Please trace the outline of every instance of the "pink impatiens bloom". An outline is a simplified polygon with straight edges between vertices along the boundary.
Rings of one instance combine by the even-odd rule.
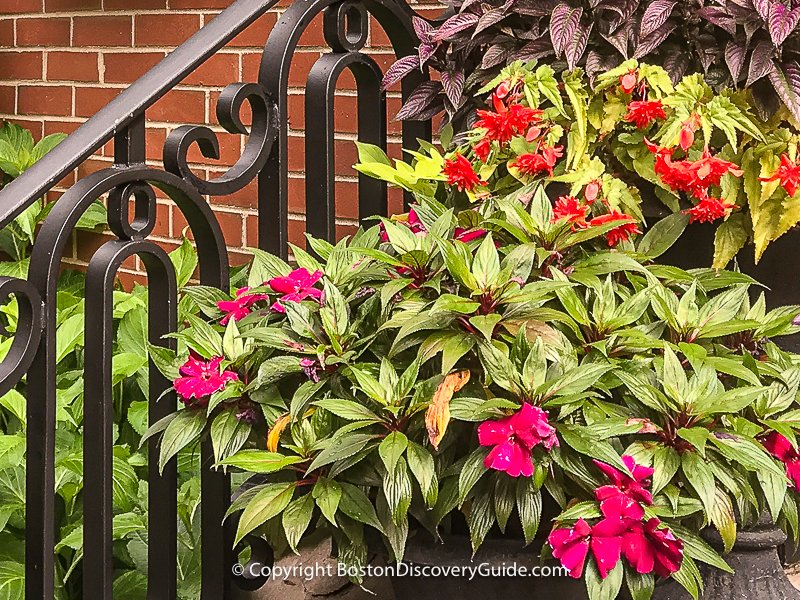
[[[282,304],[286,302],[299,302],[307,298],[312,298],[316,300],[320,300],[322,296],[322,290],[313,287],[323,276],[323,272],[318,270],[313,273],[304,268],[297,268],[286,276],[273,278],[267,282],[267,285],[276,292],[283,294],[271,307],[276,312],[284,313],[285,309]]]
[[[239,380],[238,375],[232,371],[221,371],[220,366],[224,358],[220,356],[215,357],[208,361],[204,361],[192,353],[185,364],[179,368],[182,376],[173,381],[173,386],[183,402],[188,406],[207,406],[207,398],[214,393],[223,389],[228,382]],[[200,402],[188,402],[192,397]]]
[[[548,423],[547,413],[540,408],[524,402],[521,409],[514,414],[497,420],[485,421],[478,428],[479,443],[483,446],[494,446],[485,459],[483,464],[488,468],[504,471],[511,477],[530,477],[533,473],[531,450],[540,443],[548,449],[558,445],[555,428]]]
[[[602,502],[607,499],[622,495],[636,502],[652,506],[653,500],[651,492],[647,489],[650,485],[650,478],[654,471],[653,469],[636,463],[633,457],[624,454],[622,461],[630,471],[633,477],[605,463],[595,460],[595,464],[608,478],[613,484],[602,486],[595,491],[596,498]]]
[[[268,299],[267,294],[249,294],[250,287],[244,287],[237,290],[234,300],[216,302],[217,306],[220,311],[226,313],[220,321],[221,325],[227,325],[231,317],[235,322],[250,314],[252,307],[256,302]]]
[[[790,485],[796,489],[800,489],[800,454],[792,445],[788,438],[777,432],[773,431],[767,437],[763,443],[764,448],[773,455],[785,465],[786,474],[790,481]]]
[[[585,520],[580,519],[570,528],[562,528],[553,530],[548,537],[548,543],[551,547],[553,556],[568,570],[571,577],[576,579],[581,576],[590,549],[600,575],[603,580],[619,561],[622,549],[622,535],[625,531],[625,524],[620,520],[606,519],[591,527]]]
[[[453,235],[453,239],[466,243],[478,239],[482,238],[487,235],[487,231],[484,229],[465,229],[460,227],[456,227]]]
[[[651,518],[646,523],[636,522],[629,523],[629,529],[622,537],[622,553],[625,558],[637,572],[642,574],[654,572],[661,577],[666,577],[678,571],[682,562],[683,554],[683,542],[674,536],[673,532],[664,526],[658,518]]]

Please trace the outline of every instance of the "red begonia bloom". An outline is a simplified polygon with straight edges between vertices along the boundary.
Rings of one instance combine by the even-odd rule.
[[[270,280],[266,283],[273,291],[283,294],[272,306],[273,311],[284,313],[285,309],[282,304],[286,302],[299,302],[307,298],[312,298],[320,301],[322,294],[322,290],[313,287],[323,276],[323,272],[318,270],[313,273],[304,268],[298,268],[285,277],[278,277]]]
[[[652,468],[637,464],[634,458],[628,455],[622,455],[622,461],[630,471],[631,475],[623,472],[608,464],[595,460],[595,464],[607,477],[611,481],[611,485],[602,486],[595,491],[596,498],[601,502],[614,496],[623,495],[637,502],[652,506],[653,500],[651,492],[647,489],[650,485],[650,478],[654,472]]]
[[[504,471],[511,477],[530,477],[533,473],[531,450],[540,443],[548,449],[559,445],[555,428],[550,425],[545,411],[528,403],[523,403],[521,409],[514,414],[497,420],[491,420],[481,423],[478,428],[479,443],[483,446],[494,446],[485,459],[483,464],[488,468]]]
[[[558,159],[563,156],[563,146],[549,146],[545,145],[536,153],[528,153],[520,154],[511,165],[520,171],[523,175],[534,176],[545,172],[552,176],[554,167]]]
[[[481,128],[486,130],[483,140],[497,140],[501,145],[508,142],[515,136],[525,131],[533,124],[540,122],[543,111],[539,109],[534,109],[518,104],[513,104],[509,107],[501,106],[498,112],[482,110],[477,110],[478,119],[475,124],[475,128]]]
[[[643,233],[639,229],[636,223],[632,221],[633,217],[624,213],[620,212],[613,208],[610,213],[593,218],[588,222],[589,226],[596,226],[619,221],[626,221],[606,233],[606,237],[609,247],[615,247],[621,242],[628,240],[630,235]]]
[[[744,173],[736,164],[711,155],[707,148],[703,152],[700,159],[694,161],[684,160],[672,162],[672,150],[659,147],[645,140],[646,145],[656,156],[654,169],[664,183],[673,190],[686,192],[700,199],[705,198],[710,187],[719,185],[724,174],[729,174],[738,177]]]
[[[446,160],[444,164],[443,173],[447,178],[447,184],[456,186],[459,191],[473,191],[477,186],[486,184],[486,182],[481,180],[475,172],[469,160],[457,153],[454,158]]]
[[[661,100],[656,100],[652,101],[631,101],[628,106],[628,111],[624,118],[626,122],[634,123],[639,130],[644,129],[653,123],[656,119],[666,119],[666,114]]]
[[[682,125],[679,137],[679,145],[685,152],[693,145],[695,136],[695,131],[701,127],[701,118],[699,114],[693,113]]]
[[[561,196],[555,202],[553,208],[553,215],[552,222],[556,222],[560,220],[564,220],[568,223],[572,223],[574,228],[583,228],[587,227],[586,218],[588,211],[588,206],[581,203],[578,199],[573,196]]]
[[[790,485],[796,489],[800,489],[800,454],[792,445],[788,438],[774,431],[767,436],[763,443],[764,448],[784,464],[787,476],[790,481]]]
[[[587,203],[590,204],[594,203],[598,196],[601,190],[601,185],[599,181],[595,180],[589,182],[584,189],[584,197]]]
[[[267,294],[248,294],[250,287],[244,287],[237,290],[234,300],[217,302],[217,306],[220,311],[226,313],[220,321],[221,325],[226,325],[232,317],[235,322],[250,314],[252,307],[256,302],[268,299]]]
[[[629,94],[633,91],[637,83],[638,79],[637,74],[635,70],[631,70],[624,74],[620,78],[620,85],[624,93]]]
[[[238,375],[232,371],[221,371],[220,366],[224,358],[220,356],[215,357],[208,361],[203,361],[198,355],[190,354],[186,363],[180,367],[179,371],[182,376],[173,381],[173,385],[182,402],[188,406],[206,407],[208,397],[224,388],[227,382],[238,380]],[[199,402],[188,402],[193,398]]]
[[[794,196],[800,186],[800,165],[796,164],[790,160],[786,154],[781,154],[780,165],[776,171],[772,176],[764,178],[760,178],[760,181],[767,182],[779,180],[781,185],[789,196]]]
[[[695,206],[683,212],[690,215],[690,223],[697,222],[712,222],[727,217],[735,207],[736,204],[728,203],[719,198],[707,196],[699,201]]]

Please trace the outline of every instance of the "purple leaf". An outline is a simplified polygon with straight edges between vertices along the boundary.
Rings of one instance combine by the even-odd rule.
[[[453,16],[446,20],[438,29],[434,34],[433,41],[443,41],[462,31],[471,27],[476,24],[479,19],[478,15],[471,13],[461,13]]]
[[[610,56],[603,55],[592,49],[587,55],[585,66],[586,72],[592,84],[596,76],[609,70],[617,65],[619,62]]]
[[[746,56],[747,48],[747,44],[734,40],[729,40],[725,49],[725,60],[732,77],[734,84],[738,83],[739,78],[742,72]]]
[[[686,53],[675,50],[671,52],[667,52],[664,62],[664,68],[669,75],[674,86],[682,79],[688,68],[689,64],[689,58]]]
[[[551,40],[557,57],[560,57],[564,52],[568,42],[572,40],[577,31],[583,11],[582,8],[573,8],[565,3],[561,3],[552,10],[550,25],[550,32]]]
[[[769,41],[761,40],[757,44],[753,50],[751,56],[746,87],[750,87],[754,83],[771,72],[774,67],[772,60],[774,50],[772,45]]]
[[[495,8],[484,13],[479,19],[477,23],[473,34],[473,38],[479,33],[491,26],[501,21],[511,15],[508,9],[511,3],[512,2],[506,2],[503,6]]]
[[[736,35],[736,20],[730,15],[721,9],[714,7],[706,7],[696,11],[697,15],[714,25],[721,28],[731,35]]]
[[[569,70],[574,69],[577,65],[584,53],[593,27],[593,22],[587,26],[579,24],[576,32],[572,39],[568,42],[565,53]]]
[[[525,61],[542,58],[553,54],[553,47],[549,40],[543,37],[537,40],[532,41],[528,43],[520,49],[510,55],[508,60],[520,60]]]
[[[643,38],[654,32],[664,24],[671,15],[673,9],[677,2],[674,0],[654,0],[646,9],[641,19],[639,36]]]
[[[437,45],[423,42],[418,48],[418,56],[420,67],[424,66],[437,49]]]
[[[675,28],[674,24],[666,23],[658,29],[647,36],[639,40],[634,52],[634,57],[637,59],[644,57],[661,45]]]
[[[436,81],[425,81],[416,88],[409,96],[401,108],[395,116],[395,120],[413,120],[418,118],[422,113],[437,97],[442,90],[442,86],[440,82]]]
[[[777,2],[770,7],[768,18],[769,31],[772,41],[775,46],[780,46],[795,29],[800,21],[800,6],[791,10],[779,2]]]
[[[753,4],[756,10],[764,22],[767,22],[769,19],[769,14],[770,8],[774,0],[753,0]]]
[[[422,42],[431,42],[434,29],[432,25],[427,21],[417,16],[413,16],[412,19],[413,28],[418,39]]]
[[[506,61],[510,54],[511,50],[508,46],[501,44],[494,44],[487,49],[482,59],[481,66],[482,69],[488,69]]]
[[[601,34],[608,42],[616,48],[625,59],[629,58],[629,45],[630,41],[633,36],[633,24],[630,20],[624,26],[609,34]]]
[[[451,104],[456,108],[461,104],[462,95],[464,83],[464,73],[461,71],[452,72],[448,71],[443,71],[441,74],[441,82],[446,95]]]
[[[420,66],[419,56],[415,55],[411,55],[399,59],[388,69],[384,75],[382,83],[382,89],[384,90],[390,87],[399,81],[409,73]]]
[[[769,74],[769,78],[779,96],[796,120],[800,120],[800,65],[796,62],[783,64],[782,68],[774,65]]]
[[[617,0],[617,3],[608,3],[608,8],[618,14],[618,17],[611,21],[609,25],[610,32],[615,32],[619,27],[630,24],[630,19],[639,7],[639,0]]]

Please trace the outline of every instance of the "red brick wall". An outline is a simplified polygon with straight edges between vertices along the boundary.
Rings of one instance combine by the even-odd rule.
[[[0,119],[13,120],[31,129],[36,137],[56,132],[70,132],[227,6],[231,0],[0,0]],[[235,81],[256,81],[264,41],[283,8],[271,10],[148,111],[148,160],[159,167],[163,143],[169,131],[180,124],[208,124],[220,135],[221,161],[207,161],[194,148],[189,158],[199,174],[215,177],[237,160],[245,139],[225,133],[216,123],[215,102],[222,88]],[[303,244],[305,202],[303,177],[304,119],[303,89],[310,65],[326,50],[319,16],[304,35],[290,75],[289,131],[290,205],[290,237],[294,243]],[[354,79],[347,73],[341,78],[337,100],[337,222],[340,235],[352,231],[357,217],[355,173],[351,167],[357,157],[354,147],[356,104]],[[255,186],[251,186],[235,195],[211,199],[226,237],[233,264],[246,259],[244,248],[257,245]],[[159,199],[155,237],[170,249],[181,236],[187,223],[167,199]],[[394,59],[384,32],[373,22],[367,50],[385,70]],[[111,143],[58,186],[54,198],[78,177],[110,165],[114,151]],[[104,239],[101,235],[80,235],[66,261],[82,265]],[[399,151],[399,127],[394,123],[390,125],[390,149],[396,156]],[[395,114],[401,102],[396,91],[389,94],[389,114]],[[127,275],[135,277],[143,270],[138,260],[126,264]],[[399,195],[392,196],[392,207],[399,208]]]

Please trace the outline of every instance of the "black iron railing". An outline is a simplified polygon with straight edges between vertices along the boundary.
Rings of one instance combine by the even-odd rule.
[[[34,246],[27,280],[0,277],[0,299],[18,298],[19,321],[11,349],[0,366],[0,394],[5,393],[27,375],[26,599],[40,600],[54,597],[54,457],[56,416],[56,287],[62,255],[80,217],[96,199],[107,198],[109,227],[117,239],[105,243],[89,261],[86,284],[84,467],[84,599],[112,599],[112,552],[112,292],[118,268],[126,258],[137,254],[146,266],[149,289],[149,341],[163,346],[175,342],[162,338],[177,326],[177,285],[173,266],[163,249],[147,238],[155,226],[156,188],[173,200],[188,222],[197,245],[201,284],[225,288],[228,284],[228,263],[224,237],[205,197],[231,195],[258,177],[259,247],[285,257],[288,238],[288,178],[287,97],[289,70],[300,36],[316,16],[322,15],[324,36],[332,52],[323,55],[309,72],[306,94],[306,180],[307,228],[314,236],[333,239],[335,218],[333,127],[334,92],[339,74],[350,68],[357,80],[359,140],[386,147],[386,95],[380,90],[381,71],[376,62],[361,52],[367,42],[370,14],[386,32],[398,57],[414,53],[418,44],[411,21],[414,11],[401,0],[297,0],[286,10],[266,41],[258,82],[233,83],[222,92],[217,109],[219,123],[229,132],[249,136],[240,161],[221,177],[209,181],[196,178],[187,165],[187,151],[196,143],[206,158],[217,158],[218,139],[207,126],[185,125],[171,132],[164,149],[164,171],[145,165],[146,110],[275,4],[278,0],[239,0],[116,98],[43,159],[0,192],[0,228],[5,226],[113,138],[115,165],[81,179],[62,195],[42,226]],[[222,600],[231,596],[233,555],[231,528],[222,521],[230,501],[230,485],[226,475],[210,468],[213,455],[210,446],[202,447],[202,600]],[[177,468],[174,460],[160,474],[153,460],[149,472],[149,544],[148,599],[175,600],[177,592]],[[359,210],[361,218],[387,212],[387,193],[384,183],[359,178]],[[174,395],[155,401],[170,385],[151,363],[149,418],[151,424],[175,410]],[[430,123],[405,123],[402,143],[410,147],[416,138],[430,138]],[[421,72],[404,80],[404,97],[427,76]],[[252,126],[245,127],[239,114],[245,102],[252,108]],[[236,579],[238,586],[257,587],[264,581]],[[150,441],[149,456],[157,456],[155,441]],[[251,544],[255,556],[263,545]]]

